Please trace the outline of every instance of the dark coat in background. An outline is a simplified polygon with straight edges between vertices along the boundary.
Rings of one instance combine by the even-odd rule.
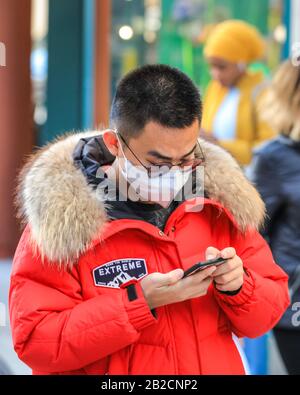
[[[262,233],[269,243],[275,260],[290,276],[289,284],[293,291],[292,303],[280,321],[278,327],[300,330],[300,316],[295,324],[296,313],[299,309],[298,302],[300,306],[300,286],[294,289],[300,277],[300,142],[296,142],[285,136],[281,135],[275,139],[263,144],[255,150],[253,162],[249,172],[249,178],[254,182],[262,197],[266,205],[268,218],[264,229]],[[294,310],[291,308],[294,304]]]

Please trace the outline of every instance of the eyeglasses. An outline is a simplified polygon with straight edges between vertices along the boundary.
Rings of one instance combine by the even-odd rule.
[[[147,173],[150,178],[159,175],[163,174],[170,171],[172,167],[176,167],[176,166],[180,167],[183,171],[187,171],[194,170],[198,166],[205,163],[205,157],[199,141],[197,139],[197,146],[201,154],[201,157],[194,158],[190,159],[185,159],[174,165],[174,164],[153,165],[149,167],[143,164],[143,163],[134,152],[120,133],[117,130],[116,132],[120,137],[125,145],[137,160],[145,169]]]

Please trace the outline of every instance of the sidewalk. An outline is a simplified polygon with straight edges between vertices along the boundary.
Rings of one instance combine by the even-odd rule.
[[[1,315],[0,320],[0,374],[5,372],[2,366],[1,362],[8,368],[11,374],[22,375],[26,375],[31,374],[31,370],[24,364],[19,360],[13,348],[9,324],[8,304],[7,299],[8,301],[9,280],[11,265],[11,261],[0,261],[0,311]],[[6,315],[3,318],[3,313]],[[5,323],[5,326],[1,326]]]

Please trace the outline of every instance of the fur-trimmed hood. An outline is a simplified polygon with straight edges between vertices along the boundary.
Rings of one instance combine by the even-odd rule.
[[[79,133],[67,133],[39,150],[30,156],[19,175],[16,196],[16,205],[18,209],[18,216],[24,225],[29,223],[33,247],[38,248],[42,259],[67,264],[74,264],[80,255],[88,248],[95,236],[100,234],[107,220],[105,207],[92,186],[88,184],[86,177],[74,162],[73,153],[80,139],[101,135],[100,131],[90,131]],[[256,190],[243,174],[239,166],[233,158],[221,148],[208,142],[200,141],[206,159],[205,172],[205,193],[210,199],[218,202],[226,208],[233,216],[242,233],[249,227],[258,229],[264,220],[265,212],[264,204]]]

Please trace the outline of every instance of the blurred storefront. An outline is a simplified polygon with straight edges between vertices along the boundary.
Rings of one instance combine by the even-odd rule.
[[[31,151],[33,142],[32,123],[32,110],[29,63],[31,42],[30,33],[30,0],[0,0],[0,38],[2,59],[0,63],[0,176],[1,183],[0,200],[0,259],[11,257],[15,249],[19,235],[13,205],[15,182],[17,172],[25,155]]]
[[[267,72],[275,68],[281,60],[282,47],[286,40],[287,33],[286,28],[283,24],[284,8],[284,0],[262,0],[249,2],[237,0],[147,0],[143,1],[131,0],[112,0],[112,29],[111,33],[112,55],[112,92],[117,81],[125,72],[141,64],[158,62],[170,64],[186,72],[203,90],[209,79],[208,71],[202,55],[203,42],[215,24],[224,20],[232,18],[243,19],[257,26],[266,38],[267,48],[265,64],[253,66],[262,68]]]
[[[37,139],[38,143],[42,144],[67,130],[88,128],[102,125],[107,127],[110,102],[119,79],[130,70],[147,63],[166,63],[179,68],[190,76],[204,92],[209,80],[209,73],[202,54],[203,44],[207,36],[216,23],[231,18],[244,19],[256,25],[263,34],[267,43],[266,57],[261,63],[251,66],[263,70],[267,76],[275,69],[290,46],[291,18],[287,18],[292,6],[292,0],[254,0],[250,2],[235,0],[52,0],[33,1],[33,5],[44,17],[38,18],[36,24],[49,15],[49,27],[46,34],[34,39],[35,56],[33,60],[33,68],[42,67],[41,73],[45,89],[35,93],[36,109],[35,114],[39,132]],[[44,104],[40,101],[44,96]],[[34,86],[39,89],[38,84]]]

